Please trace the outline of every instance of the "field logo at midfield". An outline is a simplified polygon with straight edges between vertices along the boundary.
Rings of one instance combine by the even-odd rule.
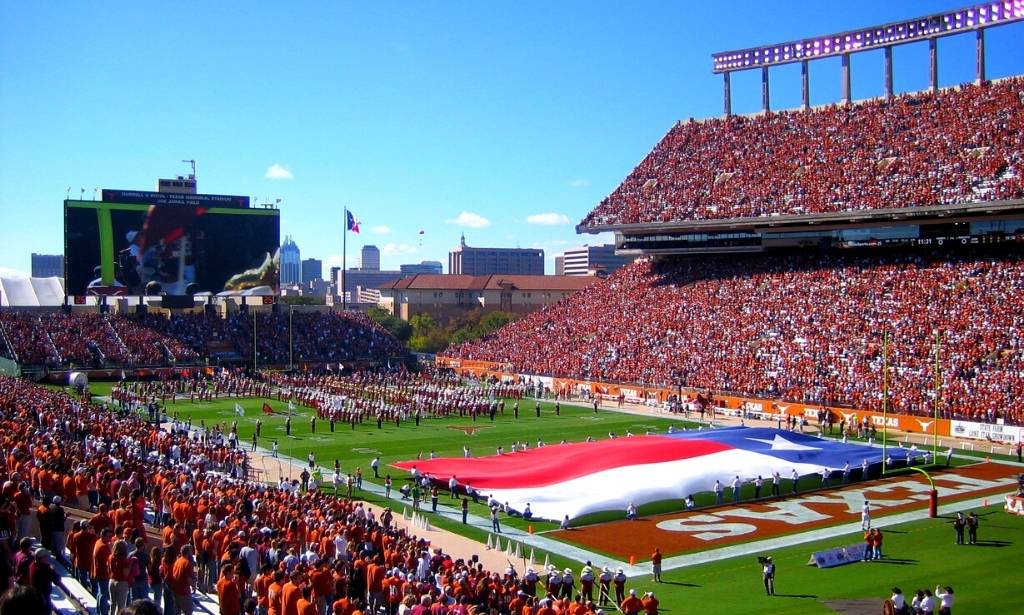
[[[494,427],[490,425],[474,426],[459,426],[449,425],[448,428],[454,430],[463,431],[467,435],[471,436],[475,435],[477,431],[484,429]]]

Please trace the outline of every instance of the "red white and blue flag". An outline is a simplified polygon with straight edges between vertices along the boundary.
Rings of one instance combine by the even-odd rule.
[[[395,467],[417,471],[444,485],[454,475],[460,486],[468,486],[521,512],[528,502],[535,517],[558,520],[567,515],[571,519],[593,512],[612,510],[624,511],[628,505],[684,498],[688,495],[711,491],[716,480],[727,490],[737,476],[746,483],[760,475],[768,486],[775,471],[788,480],[794,470],[801,476],[816,474],[819,481],[823,471],[841,472],[847,463],[858,470],[865,458],[870,466],[881,463],[882,449],[862,445],[848,444],[776,429],[741,427],[667,434],[624,437],[599,441],[545,446],[512,453],[476,458],[441,458],[395,463]],[[894,460],[905,460],[908,450],[889,449]]]
[[[355,233],[359,234],[359,224],[358,222],[350,211],[346,209],[345,211],[346,215],[346,229]]]

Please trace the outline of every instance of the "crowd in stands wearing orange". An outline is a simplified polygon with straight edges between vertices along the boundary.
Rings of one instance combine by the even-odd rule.
[[[818,110],[770,113],[751,117],[737,116],[677,123],[623,182],[581,222],[585,226],[810,214],[940,205],[1024,197],[1024,78],[1013,78],[978,86],[969,85],[932,94],[913,94],[850,105],[834,105]]]
[[[90,313],[34,312],[5,312],[0,315],[0,352],[24,364],[54,367],[91,367],[99,361],[106,367],[114,365],[143,365],[196,364],[210,355],[210,342],[227,342],[232,351],[245,358],[253,357],[253,315],[236,313],[225,319],[204,314],[127,316]],[[353,312],[296,312],[291,319],[287,314],[261,314],[257,316],[258,360],[265,364],[286,364],[290,361],[319,363],[351,361],[358,358],[381,359],[406,353],[401,343],[366,315]]]
[[[1020,253],[956,252],[711,257],[659,262],[640,260],[570,298],[529,315],[483,339],[449,348],[447,356],[511,364],[513,372],[612,382],[686,387],[876,410],[882,405],[883,333],[889,331],[889,409],[902,413],[929,414],[933,413],[937,330],[941,336],[938,352],[942,376],[939,404],[942,416],[1024,423],[1024,260]]]
[[[594,615],[598,608],[575,593],[575,582],[549,587],[537,574],[516,575],[513,570],[487,571],[482,564],[452,558],[434,545],[393,525],[390,511],[374,511],[364,504],[314,491],[277,488],[228,476],[248,463],[245,452],[213,443],[183,429],[172,434],[129,413],[119,413],[14,379],[0,375],[0,446],[4,451],[0,497],[0,560],[1,588],[31,586],[31,578],[17,574],[24,559],[13,546],[30,531],[33,513],[40,519],[45,541],[57,556],[67,556],[69,571],[98,598],[98,615],[117,613],[129,600],[150,599],[162,607],[165,615],[191,612],[195,590],[217,593],[223,615],[238,615],[252,599],[260,612],[283,615],[376,613],[381,605],[390,613],[509,614],[568,612],[578,615]],[[66,524],[53,525],[53,509],[65,506],[81,509],[86,518],[72,524],[65,537]],[[152,525],[146,510],[151,507],[156,516]]]

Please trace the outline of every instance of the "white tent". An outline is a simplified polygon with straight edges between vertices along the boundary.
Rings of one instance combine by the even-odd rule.
[[[7,307],[57,307],[63,305],[65,296],[63,278],[51,277],[47,278],[0,278],[0,305]]]

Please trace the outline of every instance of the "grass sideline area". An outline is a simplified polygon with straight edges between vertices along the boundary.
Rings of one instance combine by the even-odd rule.
[[[664,572],[662,584],[653,584],[649,576],[631,579],[627,587],[657,592],[664,613],[691,611],[698,606],[722,613],[835,613],[841,601],[864,601],[875,609],[850,612],[877,612],[892,586],[899,585],[909,597],[915,589],[933,588],[939,583],[955,587],[957,612],[1013,612],[1019,600],[1013,580],[1024,541],[1024,519],[1005,514],[1000,504],[974,510],[981,515],[980,546],[954,546],[950,517],[907,523],[885,529],[885,559],[877,563],[855,564],[822,570],[805,565],[811,552],[861,541],[858,532],[772,552],[778,567],[775,598],[765,597],[759,568],[754,556],[742,557]],[[542,418],[536,419],[532,401],[522,403],[519,421],[512,418],[510,406],[493,422],[480,418],[475,424],[467,418],[425,419],[418,428],[411,422],[399,428],[388,422],[378,431],[375,422],[365,422],[355,429],[338,424],[333,435],[325,422],[318,421],[315,435],[309,429],[310,410],[302,408],[293,419],[293,438],[284,437],[284,415],[265,416],[260,412],[264,400],[242,398],[203,403],[175,402],[167,410],[208,424],[238,420],[241,444],[248,445],[257,419],[263,420],[262,446],[269,447],[273,437],[278,439],[282,453],[303,460],[311,449],[322,466],[331,467],[338,457],[345,472],[361,466],[367,481],[374,480],[367,464],[379,450],[383,469],[388,463],[434,452],[441,456],[461,455],[463,443],[468,443],[474,455],[492,455],[499,444],[508,448],[514,440],[526,440],[534,447],[538,437],[549,443],[584,440],[587,435],[605,439],[610,430],[621,436],[628,429],[638,434],[648,430],[665,432],[670,424],[680,426],[680,421],[601,410],[596,417],[590,408],[562,405],[561,416],[555,417],[552,403],[542,403]],[[432,524],[483,542],[485,532],[430,514]],[[537,550],[538,561],[548,555],[552,564],[578,570],[582,563]],[[641,515],[670,511],[673,503],[661,503],[641,508]],[[376,506],[388,505],[383,499],[363,491],[359,495]],[[92,385],[94,395],[109,394],[109,384]],[[536,532],[554,528],[556,524],[533,521]],[[278,414],[286,410],[286,403],[268,401]],[[522,519],[509,518],[502,523],[526,528]],[[245,408],[245,416],[238,418],[234,411],[236,401]],[[405,477],[404,472],[392,472],[397,487]],[[472,506],[471,513],[486,516],[484,506]],[[478,427],[473,436],[453,427]],[[607,519],[619,518],[617,513],[607,513]],[[603,521],[598,515],[587,522]]]
[[[1020,599],[1015,580],[1024,542],[1024,518],[1005,514],[1000,504],[987,507],[974,509],[981,517],[978,545],[956,546],[950,516],[913,522],[885,528],[884,558],[878,562],[858,563],[827,569],[819,569],[806,564],[812,552],[859,542],[862,536],[856,533],[767,553],[775,558],[777,569],[775,598],[765,596],[758,564],[754,556],[737,558],[665,572],[663,584],[651,584],[649,578],[639,578],[634,586],[653,589],[667,612],[693,611],[687,605],[704,605],[716,612],[734,614],[811,614],[836,612],[826,602],[875,599],[875,610],[851,612],[881,613],[881,601],[889,597],[892,586],[899,586],[909,598],[916,589],[934,589],[937,584],[953,586],[956,597],[954,613],[1018,613]]]

